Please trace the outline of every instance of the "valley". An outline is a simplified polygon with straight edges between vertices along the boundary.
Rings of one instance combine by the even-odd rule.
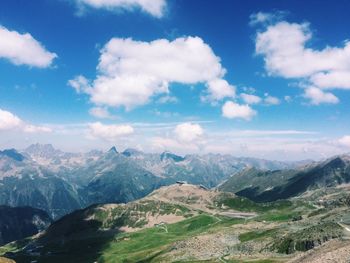
[[[345,222],[349,214],[349,207],[347,202],[343,200],[342,194],[347,193],[348,189],[340,194],[331,195],[322,208],[314,205],[312,200],[301,197],[286,201],[278,201],[270,203],[256,203],[244,198],[228,193],[206,190],[194,185],[176,184],[163,187],[144,198],[127,204],[117,204],[95,205],[68,215],[55,222],[45,231],[40,234],[22,241],[10,243],[2,248],[4,255],[9,256],[18,262],[29,262],[34,259],[40,262],[193,262],[214,262],[218,260],[228,262],[283,262],[311,256],[308,251],[316,247],[318,252],[323,247],[348,238],[349,234],[338,222]],[[227,213],[234,214],[240,212],[237,217],[225,215]]]
[[[335,253],[348,253],[348,239],[350,235],[350,208],[349,159],[346,155],[334,157],[320,162],[300,163],[285,163],[217,155],[183,157],[168,153],[148,154],[129,149],[120,153],[114,148],[106,152],[95,152],[88,157],[83,154],[66,155],[50,146],[38,145],[31,147],[30,153],[13,151],[1,157],[3,170],[7,161],[6,176],[2,177],[2,187],[9,187],[9,182],[27,180],[25,186],[31,186],[39,192],[48,191],[45,184],[37,184],[41,180],[48,181],[61,180],[60,188],[56,184],[50,191],[57,191],[62,209],[60,214],[55,214],[52,207],[42,207],[54,216],[54,223],[39,230],[40,234],[29,233],[6,244],[0,248],[0,255],[18,262],[211,262],[321,262]],[[76,202],[73,208],[65,193]],[[39,199],[32,195],[34,204],[40,204]],[[34,148],[42,150],[35,153]],[[70,204],[65,206],[64,199]]]

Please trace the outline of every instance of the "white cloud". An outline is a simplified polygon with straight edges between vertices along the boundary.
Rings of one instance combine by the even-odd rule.
[[[236,118],[240,118],[246,120],[251,120],[257,113],[256,111],[252,109],[249,105],[242,105],[235,103],[231,101],[228,101],[223,105],[222,110],[222,116],[232,119]]]
[[[202,136],[204,132],[202,128],[199,124],[186,123],[182,123],[182,124],[177,125],[174,131],[176,137],[179,141],[186,142],[190,142],[194,141],[198,139]]]
[[[268,95],[264,98],[264,103],[268,105],[276,105],[280,104],[280,100],[276,97]]]
[[[182,153],[187,153],[192,152],[190,153],[198,152],[205,143],[203,136],[204,132],[203,128],[198,124],[191,123],[187,122],[188,123],[183,123],[176,125],[172,132],[171,136],[161,137],[153,137],[151,140],[151,148],[158,151],[161,150],[161,151],[168,150],[177,152]]]
[[[124,136],[130,135],[134,133],[134,130],[132,126],[128,125],[105,125],[100,122],[94,122],[96,123],[91,123],[88,125],[89,129],[89,134],[88,132],[89,137],[96,138],[98,138],[108,140],[114,140]]]
[[[310,32],[308,24],[303,24],[289,23],[284,21],[267,27],[266,31],[260,32],[257,34],[256,41],[256,53],[264,56],[266,70],[272,75],[276,75],[288,78],[294,78],[307,77],[316,72],[329,69],[330,66],[329,61],[324,60],[327,56],[321,52],[315,52],[314,50],[305,48],[306,42],[311,39],[312,34]],[[326,50],[327,53],[330,52]]]
[[[245,93],[241,93],[240,96],[246,104],[258,104],[263,100],[258,96],[254,95]]]
[[[344,136],[338,140],[338,143],[342,145],[343,146],[350,147],[350,136],[348,135],[346,136]]]
[[[318,87],[326,89],[331,88],[350,89],[350,65],[349,67],[349,71],[336,71],[325,73],[323,72],[315,74],[310,78],[311,82]]]
[[[57,56],[56,54],[48,51],[44,48],[42,44],[35,39],[28,33],[21,34],[15,31],[11,31],[4,27],[0,25],[0,58],[4,58],[8,60],[12,63],[16,65],[25,65],[42,68],[45,68],[51,65],[53,61]]]
[[[277,23],[269,26],[257,34],[256,41],[256,53],[264,57],[265,67],[269,75],[273,75],[288,78],[300,79],[302,84],[299,86],[304,87],[312,86],[319,89],[350,89],[350,41],[345,41],[342,47],[334,47],[328,46],[322,49],[313,49],[306,46],[312,38],[312,33],[308,23],[289,23],[285,21],[281,21]],[[332,103],[337,103],[338,99],[332,94],[322,92],[313,88],[313,89],[305,91],[307,97],[322,97],[319,103],[317,99],[310,103],[317,105],[323,102]]]
[[[89,110],[90,115],[91,115],[97,118],[106,119],[112,119],[116,117],[112,115],[111,114],[107,108],[99,107],[94,107]]]
[[[38,126],[26,123],[17,116],[11,112],[0,109],[0,131],[10,131],[15,130],[22,131],[28,133],[34,133],[49,132],[53,131],[50,128],[42,126]]]
[[[324,103],[332,104],[336,104],[340,101],[339,100],[336,96],[331,93],[322,91],[321,89],[314,87],[310,87],[306,89],[303,96],[308,99],[310,99],[310,103],[314,105],[318,105]]]
[[[10,130],[16,128],[17,128],[22,125],[22,122],[20,118],[10,112],[3,110],[0,109],[0,130]]]
[[[160,18],[164,15],[166,4],[166,0],[75,0],[81,12],[85,6],[97,9],[103,9],[111,11],[121,10],[133,10],[138,8],[147,13],[155,17]]]
[[[212,80],[211,80],[207,83],[208,93],[207,99],[210,101],[218,101],[228,97],[234,98],[236,94],[236,87],[232,85],[229,84],[226,80],[222,79],[214,79]]]
[[[68,85],[74,88],[75,90],[78,94],[83,93],[89,93],[91,89],[90,85],[89,80],[84,77],[85,76],[79,75],[73,79],[68,81]]]
[[[221,99],[225,96],[234,96],[234,87],[230,85],[222,79],[226,71],[222,66],[220,62],[220,58],[215,55],[210,47],[199,37],[184,37],[169,41],[165,39],[161,39],[150,42],[135,41],[131,39],[112,38],[101,50],[101,55],[99,60],[97,77],[90,86],[89,82],[80,75],[68,83],[79,92],[83,92],[89,94],[92,102],[99,105],[104,105],[112,107],[119,107],[123,106],[128,110],[134,107],[148,103],[152,97],[158,94],[163,94],[167,95],[169,91],[168,87],[170,83],[180,83],[186,85],[191,85],[201,83],[207,84],[208,88],[208,93],[215,99]]]
[[[300,79],[302,82],[317,88],[328,89],[339,88],[346,89],[350,89],[350,41],[345,41],[342,47],[327,47],[319,50],[310,48],[306,46],[312,38],[312,33],[307,23],[300,24],[296,23],[290,23],[282,21],[269,26],[264,30],[258,33],[256,39],[256,53],[264,57],[265,65],[268,74],[288,78]],[[323,93],[324,97],[319,91],[312,89],[305,92],[308,94],[317,92],[327,102],[334,103],[338,101],[335,96],[329,93]],[[320,104],[315,101],[311,102],[314,104]]]

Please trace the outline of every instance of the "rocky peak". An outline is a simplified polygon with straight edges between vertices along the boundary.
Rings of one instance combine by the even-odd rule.
[[[33,144],[26,148],[24,151],[30,155],[35,157],[48,158],[52,158],[57,156],[58,155],[62,154],[62,152],[61,151],[56,149],[50,144],[43,144],[35,143],[37,144]]]
[[[164,151],[166,152],[163,152],[160,156],[161,161],[168,160],[172,160],[176,162],[179,162],[184,160],[185,158],[181,156],[174,154],[170,152]]]
[[[118,153],[118,152],[115,146],[113,146],[113,148],[112,146],[108,152],[113,153]]]

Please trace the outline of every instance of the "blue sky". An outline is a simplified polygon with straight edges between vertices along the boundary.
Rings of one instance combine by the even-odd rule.
[[[76,151],[98,148],[105,149],[114,144],[119,148],[136,147],[148,152],[170,150],[181,154],[211,152],[285,160],[312,158],[317,159],[348,151],[350,147],[349,127],[350,107],[350,43],[347,47],[350,3],[345,1],[241,1],[157,0],[149,1],[127,0],[39,0],[35,1],[5,0],[0,2],[0,148],[15,147],[22,148],[33,142],[50,143],[65,150]]]

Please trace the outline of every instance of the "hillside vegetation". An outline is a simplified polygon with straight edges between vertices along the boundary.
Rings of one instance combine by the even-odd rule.
[[[29,262],[34,259],[40,262],[186,262],[213,262],[220,260],[227,262],[283,262],[293,258],[300,253],[320,246],[332,240],[337,240],[346,236],[346,231],[338,224],[342,217],[346,218],[348,206],[341,194],[333,195],[332,208],[316,212],[320,209],[316,200],[303,198],[267,203],[256,203],[248,199],[223,192],[206,190],[202,187],[184,184],[163,187],[144,198],[127,204],[116,204],[96,205],[71,213],[52,224],[47,230],[37,237],[9,244],[1,248],[3,255],[13,258],[18,262]]]

